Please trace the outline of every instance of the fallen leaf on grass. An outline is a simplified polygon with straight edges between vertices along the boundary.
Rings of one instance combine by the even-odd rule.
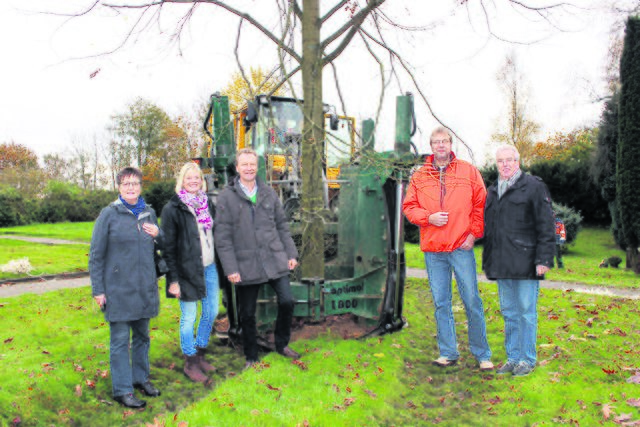
[[[15,338],[12,337],[8,338],[4,340],[4,344],[7,344],[13,341],[13,339]]]
[[[613,421],[618,424],[623,423],[627,425],[630,425],[626,423],[626,422],[631,420],[632,416],[632,414],[631,413],[627,414],[620,414],[620,415],[613,418]]]
[[[303,362],[299,360],[292,360],[292,362],[291,363],[297,366],[302,370],[307,370],[308,368],[308,366]]]
[[[614,369],[610,369],[602,368],[602,371],[608,375],[611,375],[616,373],[618,372]]]
[[[347,407],[351,405],[355,402],[356,399],[351,397],[348,397],[344,399],[344,405]]]
[[[417,407],[410,399],[406,404],[405,406],[409,409],[416,409]]]
[[[366,389],[365,388],[365,393],[367,393],[370,397],[375,398],[377,397],[377,394],[370,390]]]
[[[636,372],[634,376],[628,378],[626,381],[628,383],[640,384],[640,372]]]
[[[610,418],[612,410],[612,406],[608,404],[606,404],[602,406],[602,411],[604,419],[607,420]]]
[[[640,398],[633,398],[629,399],[625,402],[631,406],[636,407],[640,407]]]
[[[612,331],[611,333],[615,335],[621,336],[622,337],[626,337],[627,335],[627,333],[623,331],[618,327],[615,327]]]
[[[266,385],[266,386],[269,390],[278,391],[281,389],[277,387],[275,387],[271,386],[273,385],[267,384]]]
[[[381,358],[384,357],[384,354],[382,353],[376,353],[372,355],[375,357]]]
[[[92,389],[95,388],[95,382],[91,380],[86,380],[86,385],[90,388]]]
[[[77,397],[81,397],[82,395],[82,389],[80,385],[76,385],[75,388],[75,394]]]
[[[488,398],[488,402],[492,405],[498,404],[502,402],[501,398],[499,396],[495,396],[495,398],[489,399]]]

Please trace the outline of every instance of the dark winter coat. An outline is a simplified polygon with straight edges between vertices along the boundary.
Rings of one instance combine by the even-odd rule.
[[[536,275],[536,265],[553,266],[555,250],[555,230],[550,197],[546,186],[540,178],[523,173],[519,179],[498,199],[497,181],[489,189],[485,209],[485,233],[482,262],[486,276],[490,279],[525,279],[534,280],[544,278]]]
[[[148,222],[158,225],[155,211],[149,205],[137,217],[118,200],[102,210],[94,225],[89,256],[89,268],[93,297],[104,294],[106,298],[105,319],[110,322],[133,321],[157,316],[159,311],[159,302],[158,285],[154,257],[154,245],[162,243],[162,232],[154,239],[142,229],[142,224]]]
[[[249,200],[241,188],[238,177],[218,195],[214,237],[217,256],[220,258],[225,277],[238,272],[241,277],[241,284],[259,284],[288,275],[288,259],[297,259],[298,253],[290,234],[288,223],[278,196],[272,188],[258,180],[257,200],[255,205]]]
[[[180,288],[180,299],[186,301],[197,301],[203,299],[206,295],[203,259],[197,220],[193,213],[180,199],[176,193],[162,210],[162,228],[164,232],[164,246],[163,255],[169,270],[167,274],[167,285],[178,281]],[[208,204],[211,217],[215,218],[215,211],[210,199]]]

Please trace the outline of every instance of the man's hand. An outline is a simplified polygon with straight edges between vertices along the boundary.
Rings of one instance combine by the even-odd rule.
[[[288,266],[289,270],[294,270],[298,263],[296,259],[289,259],[288,262]]]
[[[463,243],[460,247],[460,249],[467,250],[472,250],[474,246],[475,241],[475,237],[471,234],[469,234]]]
[[[546,266],[542,265],[537,265],[536,268],[536,272],[538,276],[542,276],[543,275],[550,270],[550,268]]]
[[[429,223],[435,226],[440,227],[446,225],[448,222],[448,212],[438,212],[431,214],[429,217]]]
[[[229,281],[230,282],[234,284],[238,283],[241,281],[241,277],[239,273],[234,273],[227,276],[227,277]]]
[[[173,295],[177,298],[180,298],[180,290],[179,283],[177,282],[172,282],[169,287],[168,292]]]

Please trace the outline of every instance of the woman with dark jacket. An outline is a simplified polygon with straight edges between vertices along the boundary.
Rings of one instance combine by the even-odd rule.
[[[140,198],[142,174],[137,168],[128,167],[120,171],[116,179],[120,194],[118,199],[102,210],[94,226],[89,255],[89,267],[93,297],[103,311],[110,328],[110,364],[114,399],[124,406],[134,408],[144,407],[147,403],[134,396],[134,387],[146,395],[154,397],[162,394],[149,382],[149,350],[150,346],[149,327],[150,318],[157,316],[159,311],[158,286],[154,258],[155,245],[161,243],[162,234],[158,227],[155,211]]]
[[[178,298],[181,310],[180,323],[180,341],[185,360],[184,372],[192,381],[206,383],[208,379],[206,373],[216,369],[204,360],[205,350],[209,341],[214,321],[218,313],[219,293],[218,277],[214,258],[213,225],[214,212],[212,204],[204,191],[205,187],[202,173],[197,163],[189,162],[182,167],[178,175],[175,189],[176,193],[165,206],[162,212],[162,228],[164,232],[165,240],[163,255],[169,270],[167,274],[168,294]],[[194,336],[196,326],[197,306],[198,300],[201,304],[201,317]]]

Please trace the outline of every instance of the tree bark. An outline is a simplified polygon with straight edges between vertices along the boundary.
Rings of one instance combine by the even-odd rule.
[[[306,278],[324,278],[324,225],[321,214],[324,207],[323,194],[322,151],[324,135],[324,120],[322,96],[322,52],[320,42],[320,33],[319,0],[303,0],[302,29],[303,38],[302,57],[302,74],[304,106],[304,118],[302,148],[302,170],[303,188],[301,204],[303,229],[301,257],[302,276]]]

